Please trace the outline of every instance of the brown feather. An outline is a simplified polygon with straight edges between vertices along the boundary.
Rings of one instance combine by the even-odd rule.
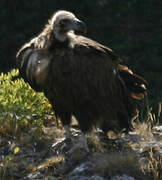
[[[56,29],[49,23],[38,37],[35,38],[21,48],[17,56],[18,67],[22,76],[34,89],[43,91],[51,103],[57,115],[61,118],[63,125],[69,125],[73,114],[77,119],[83,132],[90,130],[94,126],[99,124],[104,131],[111,130],[120,130],[124,128],[128,128],[130,125],[130,120],[136,117],[138,113],[136,106],[133,99],[140,99],[145,95],[147,82],[141,77],[135,74],[126,66],[120,64],[120,59],[112,50],[105,46],[88,38],[79,35],[75,35],[73,31],[68,31],[66,41],[60,42],[55,36],[54,38],[52,32]],[[39,67],[42,71],[36,75],[36,71]],[[44,71],[45,77],[43,77],[43,81],[39,81],[42,77]],[[38,60],[42,60],[41,67]],[[43,64],[47,62],[47,67]],[[42,51],[46,52],[43,54],[40,52]],[[33,56],[34,53],[37,56]]]

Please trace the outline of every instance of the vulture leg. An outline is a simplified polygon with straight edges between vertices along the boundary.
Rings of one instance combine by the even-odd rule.
[[[87,143],[87,138],[86,137],[82,132],[81,135],[79,139],[78,146],[81,147],[85,148],[86,151],[89,152],[88,144]]]
[[[72,146],[73,146],[69,152],[68,150],[68,153],[72,153],[74,150],[83,148],[84,149],[88,152],[89,152],[87,141],[87,139],[83,133],[82,134],[82,131],[80,135],[78,135],[79,139],[77,139],[77,142],[75,136],[74,138],[70,131],[70,129],[68,125],[66,125],[64,126],[65,132],[65,137],[66,139],[71,141],[72,142]]]
[[[67,125],[64,126],[65,134],[65,138],[68,139],[72,139],[72,137],[69,126]]]
[[[68,139],[72,139],[72,137],[69,126],[71,121],[71,113],[66,112],[62,113],[64,112],[60,113],[60,117],[59,115],[60,118],[65,131],[65,138]]]
[[[71,152],[77,149],[85,149],[86,152],[89,152],[89,150],[86,135],[85,137],[85,133],[89,130],[91,120],[90,122],[88,117],[87,119],[87,114],[82,112],[82,113],[79,112],[75,114],[76,119],[78,120],[81,131],[78,136],[80,138],[78,139],[77,137],[77,142],[75,138],[72,139],[73,147],[71,150]]]
[[[79,135],[79,140],[78,138],[76,143],[76,139],[73,138],[72,140],[71,138],[73,146],[68,152],[70,154],[76,151],[76,150],[83,149],[87,152],[89,152],[88,144],[87,143],[87,139],[83,133],[81,131],[81,135]]]

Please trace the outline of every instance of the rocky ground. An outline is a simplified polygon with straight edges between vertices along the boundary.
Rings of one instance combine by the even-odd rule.
[[[3,180],[108,180],[162,180],[162,126],[155,126],[151,129],[147,123],[136,123],[134,126],[134,130],[128,133],[127,135],[123,134],[117,135],[112,132],[109,132],[108,137],[103,135],[101,131],[97,131],[89,134],[86,136],[88,141],[89,153],[83,146],[73,147],[80,141],[81,133],[77,128],[70,128],[73,136],[72,140],[64,139],[64,129],[60,126],[52,126],[45,127],[40,133],[36,128],[32,128],[29,132],[22,133],[18,136],[10,135],[0,135],[0,179]]]

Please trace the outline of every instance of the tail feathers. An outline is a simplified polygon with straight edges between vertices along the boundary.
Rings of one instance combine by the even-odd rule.
[[[147,94],[147,90],[146,88],[148,84],[144,78],[138,75],[133,73],[127,66],[119,65],[119,75],[120,77],[123,81],[126,87],[130,94],[130,96],[134,99],[140,99],[144,98]]]

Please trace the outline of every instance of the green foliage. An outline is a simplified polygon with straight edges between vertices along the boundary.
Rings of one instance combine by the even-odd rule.
[[[6,74],[2,73],[0,75],[0,128],[0,134],[4,131],[9,131],[12,129],[17,132],[17,130],[18,132],[20,127],[30,127],[33,125],[35,125],[41,128],[43,126],[43,122],[45,114],[51,114],[52,112],[52,108],[48,101],[43,94],[44,93],[38,93],[33,90],[27,83],[25,83],[23,79],[18,79],[14,81],[13,82],[12,78],[18,75],[18,71],[17,69],[13,69],[13,70]]]

